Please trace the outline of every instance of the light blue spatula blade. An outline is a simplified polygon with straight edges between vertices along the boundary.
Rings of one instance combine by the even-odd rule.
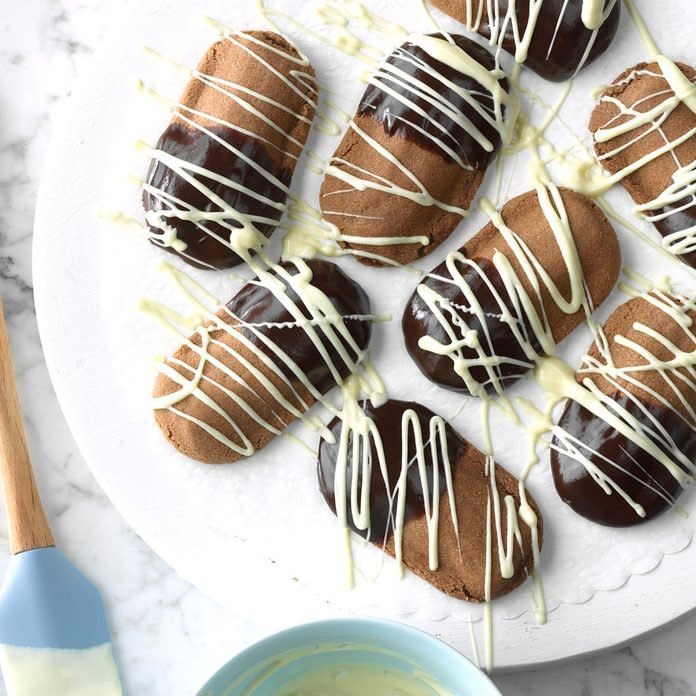
[[[54,546],[22,552],[13,556],[0,595],[0,659],[9,696],[69,695],[74,696],[119,696],[122,692],[110,642],[110,634],[104,605],[96,587]]]
[[[97,589],[72,563],[61,551],[54,547],[25,551],[12,557],[7,575],[0,593],[0,644],[26,647],[72,649],[83,649],[93,647],[110,641],[110,634],[103,602]]]

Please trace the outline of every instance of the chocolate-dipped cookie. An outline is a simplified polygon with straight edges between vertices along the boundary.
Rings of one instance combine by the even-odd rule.
[[[382,265],[386,263],[406,264],[434,250],[450,234],[465,215],[500,144],[507,98],[506,82],[501,71],[495,69],[495,60],[486,50],[465,37],[454,35],[452,44],[440,35],[414,36],[395,50],[373,75],[344,136],[326,170],[320,193],[320,206],[325,219],[339,228],[342,246],[351,249],[362,262]]]
[[[573,510],[592,521],[611,526],[629,526],[651,519],[671,507],[696,470],[696,304],[660,293],[634,298],[619,307],[606,322],[598,342],[592,345],[574,382],[573,375],[562,375],[555,386],[559,396],[567,394],[570,398],[554,431],[551,462],[554,481],[559,495]],[[542,374],[541,379],[552,386],[557,377]]]
[[[250,250],[260,246],[272,232],[282,217],[292,176],[308,135],[315,111],[317,92],[313,69],[306,58],[284,37],[269,31],[247,31],[226,35],[207,50],[186,87],[170,123],[158,141],[143,190],[143,202],[152,243],[180,256],[192,265],[205,268],[227,268],[239,264]]]
[[[621,253],[615,233],[604,215],[591,200],[571,190],[541,187],[510,200],[498,214],[488,203],[484,205],[491,221],[458,251],[453,252],[420,283],[410,298],[403,315],[402,327],[407,350],[425,376],[442,387],[478,396],[501,392],[532,368],[539,357],[553,353],[556,344],[581,323],[592,309],[604,301],[616,283],[621,266]]]
[[[364,357],[371,333],[370,303],[364,291],[335,265],[326,261],[293,259],[265,270],[258,268],[259,276],[242,287],[239,292],[204,323],[160,367],[153,391],[156,421],[169,441],[181,452],[202,462],[215,463],[233,462],[263,447],[297,418],[303,418],[308,409],[327,392],[356,370]]]
[[[659,55],[657,62],[639,64],[625,71],[605,90],[592,114],[590,125],[599,162],[611,175],[608,184],[621,183],[637,204],[637,210],[653,223],[663,238],[663,247],[688,265],[696,268],[696,95],[693,83],[696,78],[696,70],[690,66],[672,62]]]
[[[420,404],[391,400],[379,407],[365,406],[364,416],[373,424],[369,440],[359,434],[367,431],[338,418],[329,425],[336,442],[320,441],[318,463],[319,487],[328,505],[348,527],[387,552],[412,571],[442,591],[459,599],[478,601],[495,598],[514,590],[532,571],[542,543],[543,522],[535,501],[524,492],[521,500],[518,481],[456,433],[441,417]],[[486,564],[490,566],[490,588],[486,587]],[[490,543],[490,555],[487,559],[487,539]],[[515,531],[514,537],[507,537],[508,531]],[[357,488],[350,484],[357,477]]]
[[[500,46],[513,55],[518,63],[524,64],[548,80],[563,81],[572,77],[581,69],[602,55],[612,43],[618,29],[620,14],[620,2],[615,0],[477,0],[431,0],[433,5],[466,25],[470,30],[478,32],[496,46]]]

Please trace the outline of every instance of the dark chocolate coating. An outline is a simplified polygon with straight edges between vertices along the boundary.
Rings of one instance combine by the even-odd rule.
[[[164,130],[156,147],[192,165],[204,168],[229,179],[250,190],[275,202],[284,203],[287,194],[227,147],[199,130],[174,122]],[[191,221],[171,217],[166,221],[176,229],[177,237],[187,244],[184,257],[169,246],[163,249],[182,256],[188,263],[198,267],[223,269],[237,266],[242,260],[230,247],[222,243]],[[160,161],[153,159],[147,177],[148,184],[162,192],[183,202],[173,204],[178,208],[213,212],[222,210],[218,205]],[[290,182],[292,173],[278,168],[269,156],[265,146],[256,139],[224,127],[210,127],[210,131],[286,185]],[[201,181],[228,205],[243,214],[279,220],[283,212],[225,184],[188,172]],[[167,210],[173,207],[147,191],[143,191],[143,204],[146,211]],[[227,241],[232,232],[215,222],[201,222],[209,231]],[[272,234],[275,224],[254,223],[259,232],[268,237]],[[162,235],[160,230],[151,228],[154,244],[159,246],[156,238]],[[227,219],[230,225],[239,228],[239,224]]]
[[[424,442],[428,440],[430,419],[436,414],[420,404],[395,400],[391,400],[377,408],[365,403],[364,411],[374,421],[381,436],[384,448],[389,487],[393,492],[400,476],[402,467],[401,424],[404,411],[411,409],[416,413],[423,432]],[[350,495],[352,472],[352,463],[349,455],[346,475],[347,493],[348,524],[353,531],[379,546],[393,535],[394,527],[391,517],[394,513],[396,502],[390,503],[389,493],[379,466],[376,448],[371,444],[372,466],[370,488],[370,529],[358,531],[352,522]],[[319,488],[331,510],[336,513],[334,483],[338,444],[342,427],[341,418],[336,418],[328,425],[337,440],[333,445],[322,439],[319,445],[317,469]],[[415,458],[407,472],[407,490],[404,522],[425,516],[424,498],[418,467]],[[463,441],[450,426],[446,423],[447,443],[451,466],[455,467],[464,446]],[[425,446],[425,455],[429,490],[433,491],[433,463],[429,446]],[[444,468],[439,461],[440,471],[439,481],[441,497],[446,495],[447,488]],[[352,452],[352,433],[348,442],[348,452]],[[361,485],[361,472],[357,475]]]
[[[544,0],[530,45],[527,59],[524,64],[546,79],[560,82],[571,78],[576,72],[594,32],[585,27],[582,21],[582,0]],[[596,38],[590,50],[585,67],[604,53],[609,47],[617,32],[620,16],[620,2],[616,2],[611,14],[598,30]],[[520,37],[524,33],[529,17],[530,2],[517,0],[516,7]],[[512,28],[512,22],[508,22],[503,44],[506,51],[515,54],[515,43]],[[498,0],[501,23],[507,12],[509,4],[508,0]],[[484,21],[479,31],[486,38],[490,38],[490,28],[485,21],[486,13],[484,8]],[[559,18],[563,10],[563,17],[559,24]]]
[[[370,116],[382,123],[386,134],[391,137],[403,137],[415,142],[449,161],[453,161],[428,135],[440,139],[461,157],[463,161],[478,169],[485,169],[499,148],[501,140],[498,130],[488,122],[450,86],[442,80],[447,80],[466,93],[474,96],[483,108],[493,113],[493,98],[488,90],[470,77],[436,60],[420,47],[407,41],[387,58],[386,63],[393,65],[435,91],[441,98],[467,117],[494,146],[493,152],[488,152],[464,129],[442,110],[409,88],[400,78],[398,82],[389,81],[386,75],[379,76],[392,88],[405,95],[427,114],[427,118],[417,112],[376,85],[369,84],[358,107],[358,114]],[[456,34],[451,37],[457,45],[488,70],[495,69],[495,60],[487,50],[466,37]],[[440,77],[420,67],[417,63],[423,63],[439,73]],[[507,81],[503,78],[500,83],[507,90]]]
[[[665,207],[648,213],[649,217],[656,217],[664,214],[670,211],[680,211],[672,213],[663,219],[653,221],[654,225],[663,237],[667,237],[675,233],[681,232],[690,228],[696,226],[696,200],[693,196],[689,196],[671,205]],[[678,255],[679,260],[696,269],[696,251]]]
[[[606,526],[619,527],[633,526],[654,518],[672,506],[683,489],[680,484],[658,460],[576,402],[570,400],[561,417],[558,425],[582,444],[574,443],[587,458],[611,479],[637,503],[645,509],[646,517],[640,517],[628,503],[615,491],[608,496],[581,463],[572,457],[555,449],[559,444],[555,437],[551,457],[551,469],[558,494],[575,512],[592,521]],[[644,407],[665,429],[675,444],[689,459],[696,462],[696,436],[690,426],[674,412],[654,404]],[[612,399],[651,431],[656,427],[635,402],[624,394],[615,394]],[[656,438],[650,437],[664,452],[670,452]]]
[[[458,307],[458,314],[464,318],[469,328],[477,331],[484,351],[489,356],[496,355],[512,360],[523,361],[524,365],[514,365],[504,362],[496,368],[503,385],[509,386],[525,374],[534,366],[528,359],[509,325],[499,318],[500,308],[489,286],[476,269],[468,265],[460,268],[467,284],[487,315],[488,342],[477,317],[467,311],[468,303],[458,285],[437,278],[451,279],[451,276],[444,261],[432,271],[421,283],[431,288]],[[402,329],[408,353],[426,377],[441,387],[464,393],[469,393],[463,380],[454,370],[452,359],[446,355],[440,355],[421,349],[417,343],[422,336],[429,336],[443,343],[449,343],[450,339],[438,320],[415,290],[409,300],[402,317]],[[511,304],[501,278],[492,262],[486,259],[473,259],[506,303]],[[484,366],[472,365],[469,370],[474,380],[485,387],[487,392],[495,391]],[[525,324],[526,335],[536,352],[541,353],[541,348],[533,331]],[[474,359],[478,356],[474,349],[461,348],[462,355],[467,359]],[[453,322],[454,331],[458,339],[463,338],[463,331]]]
[[[256,332],[277,344],[287,355],[305,373],[312,384],[323,393],[335,386],[335,382],[324,358],[303,327],[299,326],[262,326],[254,328]],[[312,284],[327,295],[338,312],[342,316],[370,314],[370,303],[366,293],[335,264],[321,260],[307,260],[307,264],[313,273]],[[243,286],[240,290],[226,305],[230,312],[241,322],[252,324],[280,323],[297,321],[266,286],[253,281]],[[370,340],[372,325],[370,319],[344,319],[345,325],[361,351],[367,348]],[[271,357],[290,379],[294,378],[293,372],[255,332],[244,327],[241,332],[262,352]],[[349,375],[349,368],[340,357],[330,340],[325,336],[321,326],[316,325],[315,329],[332,362],[343,379]],[[285,262],[279,265],[289,270],[292,275],[297,274],[297,268],[293,262]],[[289,288],[286,295],[296,303],[298,295]],[[304,315],[309,317],[302,302],[298,304]],[[349,348],[348,352],[352,359],[356,357],[353,350]],[[343,344],[347,346],[346,340],[342,338]]]

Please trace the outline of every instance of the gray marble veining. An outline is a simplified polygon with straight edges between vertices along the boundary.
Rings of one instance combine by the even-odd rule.
[[[179,578],[133,534],[96,485],[63,422],[42,357],[34,313],[31,274],[32,215],[40,171],[49,136],[51,111],[60,106],[106,28],[108,13],[100,0],[26,0],[7,4],[0,20],[0,293],[5,303],[31,448],[44,498],[59,542],[102,587],[110,607],[120,661],[129,694],[155,696],[189,694],[227,657],[258,637],[256,628],[230,611],[223,610]],[[696,616],[625,649],[610,654],[537,671],[499,676],[496,681],[506,696],[696,696]],[[0,573],[6,568],[8,554],[5,521],[0,522]]]

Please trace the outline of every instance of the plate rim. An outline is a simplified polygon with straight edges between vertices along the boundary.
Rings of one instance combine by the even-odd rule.
[[[103,75],[98,72],[101,58],[116,41],[119,27],[126,18],[118,12],[113,12],[120,21],[114,21],[108,37],[92,58],[90,68],[80,78],[54,118],[36,201],[32,247],[32,276],[37,322],[45,360],[57,399],[73,437],[90,470],[116,510],[145,543],[181,576],[216,601],[220,601],[208,582],[198,576],[195,568],[176,557],[172,544],[165,541],[156,525],[149,524],[128,502],[114,490],[95,463],[100,457],[99,446],[90,437],[88,430],[81,421],[69,377],[61,368],[61,355],[65,346],[65,327],[51,311],[64,286],[61,276],[62,265],[55,262],[65,253],[64,238],[51,233],[56,217],[50,208],[51,188],[64,173],[64,159],[61,155],[67,144],[66,131],[96,86],[96,80],[103,80]],[[600,611],[622,604],[627,611],[635,601],[628,589],[636,597],[649,598],[651,579],[663,592],[660,609],[645,610],[644,615],[632,616],[627,635],[616,636],[608,631],[603,642],[594,640],[584,649],[552,651],[552,655],[516,663],[514,658],[501,661],[495,672],[504,672],[537,668],[589,656],[621,647],[676,621],[696,610],[696,596],[688,606],[678,591],[665,591],[671,584],[664,576],[672,558],[690,555],[696,560],[696,544],[692,540],[688,547],[677,553],[664,555],[656,567],[644,575],[633,574],[620,589],[599,590],[583,605],[560,604],[551,616],[554,624],[563,615],[576,615],[591,603]],[[148,7],[148,13],[169,5],[171,0],[158,0],[155,7]],[[326,612],[318,608],[318,614],[305,614],[305,621],[326,616]],[[579,634],[586,643],[592,620]],[[312,593],[303,588],[303,597],[313,603]],[[333,612],[346,616],[352,612],[334,607]],[[579,624],[565,627],[569,633],[576,632]],[[236,542],[239,549],[247,551],[245,543]],[[284,580],[288,587],[293,587],[289,575]],[[400,617],[399,622],[408,623],[408,617]],[[270,562],[259,566],[271,568]]]

